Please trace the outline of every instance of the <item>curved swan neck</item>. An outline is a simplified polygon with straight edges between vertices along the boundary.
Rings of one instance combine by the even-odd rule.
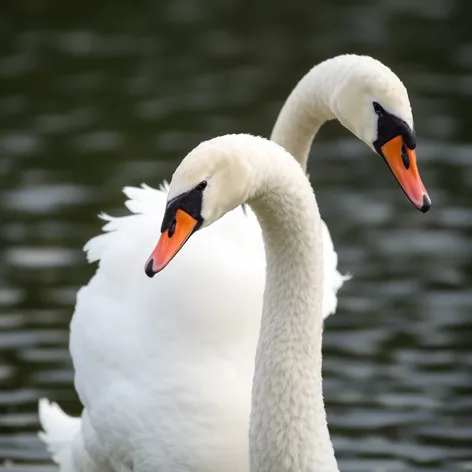
[[[342,63],[342,56],[323,62],[313,67],[297,84],[282,107],[275,124],[270,139],[283,147],[293,155],[306,171],[309,154],[313,139],[324,122],[337,118],[331,109],[330,100],[334,91],[334,86],[344,80],[349,71]]]
[[[322,321],[322,297],[323,293],[321,223],[319,212],[310,184],[302,169],[290,158],[277,159],[277,153],[273,153],[265,169],[261,193],[250,202],[262,226],[267,262],[263,312],[257,352],[253,386],[250,431],[250,472],[333,472],[338,470],[327,426],[322,391],[321,361]]]

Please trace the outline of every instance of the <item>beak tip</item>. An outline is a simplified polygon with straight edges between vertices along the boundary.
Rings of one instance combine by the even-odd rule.
[[[149,278],[153,278],[154,276],[157,272],[153,269],[154,259],[152,258],[150,258],[146,264],[145,268],[145,272],[146,274]]]
[[[423,194],[423,203],[421,207],[419,208],[422,213],[425,213],[430,209],[431,205],[431,201],[428,195],[427,194]]]

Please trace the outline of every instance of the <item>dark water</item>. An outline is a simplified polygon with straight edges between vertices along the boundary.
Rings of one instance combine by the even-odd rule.
[[[298,78],[317,62],[344,51],[371,54],[391,66],[402,77],[410,92],[418,135],[421,172],[433,201],[433,209],[423,216],[408,203],[379,158],[334,122],[324,129],[315,144],[310,170],[321,208],[339,252],[341,268],[356,276],[341,293],[338,313],[326,323],[324,374],[329,422],[342,471],[447,471],[472,470],[472,209],[469,203],[472,185],[472,34],[470,30],[472,3],[465,0],[401,0],[292,2],[206,1],[106,2],[4,1],[0,9],[0,250],[0,459],[19,464],[51,464],[37,437],[37,398],[44,395],[59,402],[67,411],[78,415],[81,409],[72,385],[73,376],[67,348],[68,327],[78,287],[86,282],[95,268],[86,264],[80,247],[102,227],[96,213],[124,214],[122,185],[154,184],[169,176],[180,159],[201,140],[232,131],[268,135],[281,104]]]

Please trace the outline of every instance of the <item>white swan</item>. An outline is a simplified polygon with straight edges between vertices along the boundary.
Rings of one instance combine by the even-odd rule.
[[[196,233],[165,273],[151,281],[143,278],[142,263],[146,260],[159,232],[159,219],[165,210],[166,192],[146,188],[124,190],[130,198],[127,205],[134,215],[121,218],[109,218],[104,233],[90,241],[86,247],[89,261],[99,260],[99,268],[87,286],[79,291],[71,328],[70,348],[76,373],[75,386],[85,408],[81,420],[66,416],[59,407],[43,399],[40,403],[40,421],[45,432],[40,434],[62,471],[145,470],[127,461],[129,450],[148,448],[149,464],[167,470],[218,471],[247,471],[247,437],[254,358],[262,308],[265,262],[260,228],[251,210],[235,209],[204,232]],[[407,93],[401,81],[385,66],[369,57],[348,55],[334,58],[314,67],[297,85],[281,111],[271,138],[289,150],[305,168],[312,138],[324,121],[336,118],[385,158],[405,191],[416,206],[426,212],[429,200],[419,177],[416,165],[413,121]],[[336,270],[337,260],[327,228],[323,226],[325,267],[324,314],[335,311],[336,291],[344,280]]]
[[[334,472],[338,470],[328,430],[322,392],[321,357],[322,336],[323,260],[321,220],[312,188],[303,170],[283,148],[268,140],[244,134],[222,136],[203,143],[189,153],[174,173],[170,187],[167,206],[162,225],[162,233],[152,260],[146,270],[150,277],[165,267],[193,234],[200,228],[210,225],[243,202],[249,203],[261,224],[265,246],[267,265],[262,320],[255,364],[250,429],[250,472]]]

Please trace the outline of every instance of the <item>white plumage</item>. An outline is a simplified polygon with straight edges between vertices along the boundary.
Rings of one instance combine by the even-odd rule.
[[[158,238],[166,201],[166,188],[157,189],[125,187],[130,215],[117,218],[101,215],[107,221],[103,233],[88,242],[85,247],[89,262],[98,261],[99,267],[89,283],[78,291],[76,308],[71,323],[70,346],[75,372],[75,386],[84,408],[81,420],[70,418],[56,405],[40,400],[41,437],[63,472],[149,472],[153,471],[186,472],[243,472],[248,470],[248,428],[255,352],[260,326],[265,275],[265,258],[260,227],[252,210],[238,207],[210,226],[194,234],[166,270],[151,280],[145,276],[144,265]],[[386,67],[371,58],[360,56],[340,56],[314,67],[298,84],[282,109],[271,139],[285,147],[305,168],[312,139],[324,121],[336,117],[371,147],[376,124],[372,108],[372,96],[408,123],[412,122],[408,97],[401,81]],[[322,222],[324,286],[323,311],[325,317],[336,310],[336,293],[347,278],[337,271],[337,257],[327,226]]]
[[[247,457],[247,432],[255,351],[262,309],[262,295],[264,287],[265,262],[261,230],[252,210],[240,207],[193,236],[165,272],[151,280],[144,274],[144,264],[160,233],[160,225],[165,208],[167,185],[160,190],[144,187],[123,189],[129,200],[125,203],[132,215],[117,218],[101,215],[107,221],[103,233],[88,242],[85,247],[89,262],[99,261],[99,267],[89,284],[78,291],[76,308],[71,324],[70,349],[76,374],[75,385],[82,403],[91,410],[91,427],[107,440],[99,448],[95,445],[89,450],[97,450],[93,460],[99,463],[109,456],[116,456],[115,464],[127,460],[119,452],[121,443],[124,449],[148,448],[150,463],[165,464],[167,456],[178,456],[194,470],[241,470]],[[80,467],[82,451],[85,463],[91,463],[88,454],[73,445],[75,439],[81,443],[80,420],[66,416],[56,404],[41,400],[40,419],[45,432],[40,434],[63,472],[90,471]],[[336,269],[337,258],[328,230],[324,224],[326,266],[324,312],[326,316],[336,309],[336,292],[344,280]],[[201,464],[196,465],[195,450],[201,455]],[[62,464],[76,464],[75,468],[67,468]],[[115,470],[150,470],[131,468]]]

